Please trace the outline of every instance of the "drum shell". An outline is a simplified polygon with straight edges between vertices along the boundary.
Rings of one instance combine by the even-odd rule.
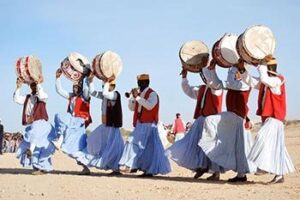
[[[221,48],[220,46],[221,40],[219,40],[213,45],[212,52],[212,56],[213,58],[219,66],[224,68],[228,68],[232,66],[232,64],[226,61],[223,57],[221,52]]]
[[[26,56],[18,58],[16,64],[16,73],[17,77],[25,83],[30,84],[34,82],[37,82],[42,76],[42,66],[40,61],[36,56],[28,55],[30,56]]]
[[[237,51],[240,57],[247,63],[252,65],[256,65],[260,63],[260,60],[258,60],[250,56],[246,49],[244,48],[243,39],[243,34],[241,34],[238,38],[236,46]]]
[[[72,66],[70,61],[69,60],[67,56],[61,63],[61,66],[60,67],[62,71],[66,78],[72,81],[73,82],[78,82],[84,78],[85,74],[82,73],[78,71]]]

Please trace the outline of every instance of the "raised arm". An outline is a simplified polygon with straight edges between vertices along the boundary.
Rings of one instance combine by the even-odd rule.
[[[45,104],[48,98],[48,94],[46,93],[41,85],[42,84],[37,84],[37,96],[39,100],[45,102]]]
[[[82,93],[83,97],[85,100],[89,100],[90,98],[89,88],[88,83],[89,85],[88,80],[86,77],[83,81],[83,86],[82,84],[83,89],[82,87]]]
[[[61,84],[60,77],[62,73],[61,69],[58,69],[56,72],[56,83],[55,81],[56,91],[57,93],[64,98],[69,99],[70,97],[71,95],[72,97],[72,93],[70,93],[66,91],[63,89]]]
[[[277,88],[281,86],[282,84],[282,80],[281,82],[280,78],[273,76],[275,77],[270,77],[268,74],[268,70],[266,65],[260,65],[258,66],[258,70],[260,77],[260,81],[265,85],[271,88]]]
[[[20,94],[22,92],[20,92],[22,84],[22,81],[19,79],[17,79],[16,84],[17,86],[15,92],[14,91],[13,98],[14,102],[16,102],[18,104],[23,105],[25,101],[26,98],[27,97]]]
[[[247,70],[245,71],[239,75],[243,82],[245,82],[248,86],[252,88],[259,89],[260,87],[260,81],[258,77],[254,77],[249,74]]]
[[[114,91],[109,91],[109,86],[111,85],[107,82],[104,84],[103,93],[102,92],[104,98],[105,97],[107,99],[112,100],[116,100],[118,96],[116,92]]]
[[[197,98],[199,87],[191,86],[190,86],[188,81],[187,78],[187,70],[183,69],[182,69],[181,73],[182,77],[182,81],[181,83],[182,89],[186,95],[194,99],[198,99]]]

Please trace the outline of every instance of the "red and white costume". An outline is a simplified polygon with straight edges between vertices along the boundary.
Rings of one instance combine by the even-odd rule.
[[[283,175],[295,171],[292,161],[286,149],[284,137],[284,126],[283,121],[285,120],[286,112],[286,98],[284,77],[280,75],[269,77],[267,66],[263,65],[257,66],[260,77],[258,78],[250,76],[247,71],[242,76],[244,82],[253,87],[259,90],[258,105],[257,115],[261,116],[263,124],[256,137],[255,142],[250,152],[249,157],[257,166],[260,169],[276,175]]]

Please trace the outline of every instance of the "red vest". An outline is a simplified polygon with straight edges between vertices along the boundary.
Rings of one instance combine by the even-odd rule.
[[[75,100],[74,114],[72,113],[71,113],[73,116],[83,118],[85,121],[85,126],[87,127],[92,121],[92,119],[90,113],[90,102],[85,100],[84,99],[83,97],[73,96],[75,97],[70,97],[69,99],[68,112],[70,113],[71,108],[70,110],[71,103],[73,98],[77,98]]]
[[[185,132],[185,128],[183,123],[181,119],[179,118],[177,118],[174,123],[174,133],[176,134],[177,133],[181,133]]]
[[[46,108],[46,103],[37,99],[37,101],[34,106],[33,109],[33,113],[32,118],[33,116],[33,121],[35,121],[43,119],[47,121],[48,121],[48,116]],[[31,95],[27,95],[25,100],[23,108],[22,121],[22,125],[28,125],[28,123],[26,121],[26,111],[28,102]]]
[[[142,106],[140,114],[139,112],[138,114],[138,108],[139,104],[137,103],[136,102],[135,107],[133,119],[133,125],[135,128],[137,121],[138,121],[142,123],[153,123],[157,124],[159,120],[159,98],[157,94],[158,99],[158,103],[151,109],[153,110],[148,110]],[[152,92],[155,92],[150,88],[149,88],[144,97],[145,100],[148,100],[149,97]]]
[[[248,113],[249,109],[247,105],[251,89],[247,91],[241,91],[228,89],[228,91],[226,97],[226,103],[227,111],[233,112],[234,113],[243,118],[247,118],[246,117]]]
[[[284,120],[286,116],[286,99],[285,88],[285,84],[283,83],[280,88],[282,94],[278,95],[271,93],[271,89],[263,84],[261,84],[259,92],[258,101],[258,106],[257,115],[261,116],[263,118],[263,122],[267,117],[272,117],[282,121],[284,121]],[[283,81],[284,81],[284,77],[282,76],[277,76]]]
[[[194,113],[194,119],[196,119],[200,116],[207,116],[216,114],[220,112],[221,112],[222,107],[222,103],[223,91],[222,94],[219,96],[213,95],[210,88],[208,86],[206,90],[206,85],[201,85],[198,92],[197,98],[197,102],[196,107]],[[201,104],[203,105],[201,108]]]

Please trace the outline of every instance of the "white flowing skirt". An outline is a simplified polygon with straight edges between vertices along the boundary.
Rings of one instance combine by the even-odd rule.
[[[204,123],[203,128],[202,137],[198,144],[203,150],[211,161],[217,164],[222,167],[226,170],[232,170],[241,173],[247,173],[256,171],[256,166],[247,157],[251,149],[253,142],[252,136],[249,131],[245,130],[244,125],[244,119],[231,112],[223,112],[219,114],[206,117]]]
[[[268,118],[263,124],[258,133],[255,142],[249,155],[249,159],[253,161],[257,166],[260,169],[276,175],[284,175],[295,171],[292,161],[287,151],[285,144],[284,131],[284,127],[283,122],[274,118]]]

